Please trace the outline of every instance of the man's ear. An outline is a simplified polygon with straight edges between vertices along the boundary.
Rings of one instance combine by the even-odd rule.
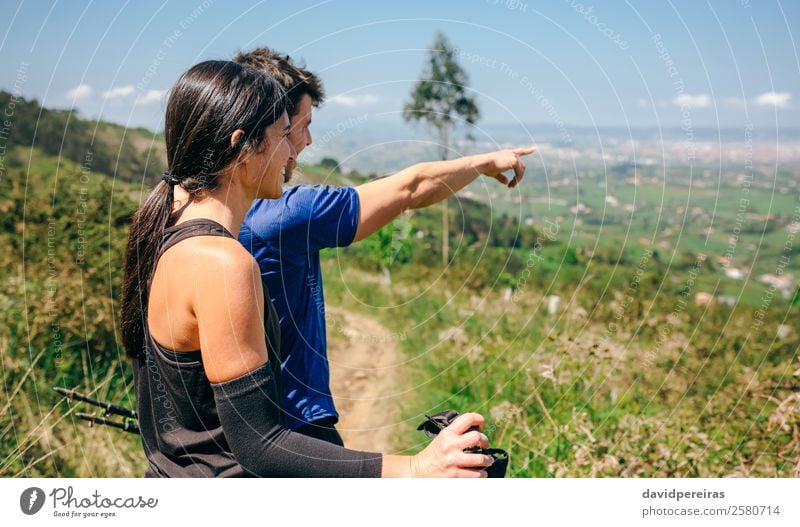
[[[231,147],[235,147],[243,137],[244,135],[244,131],[240,129],[236,129],[232,134],[230,139],[230,143]]]

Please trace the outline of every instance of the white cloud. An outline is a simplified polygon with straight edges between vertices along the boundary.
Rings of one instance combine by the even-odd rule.
[[[365,95],[337,95],[331,98],[327,101],[333,104],[350,107],[376,104],[381,99],[375,95],[367,94]]]
[[[135,89],[133,85],[124,85],[115,87],[108,91],[104,92],[104,97],[109,99],[116,98],[125,97],[130,95],[134,93]]]
[[[682,94],[677,96],[673,99],[673,103],[678,106],[688,106],[694,108],[702,108],[710,106],[711,102],[711,98],[705,94],[696,95],[686,94]]]
[[[92,87],[86,84],[81,84],[69,90],[68,90],[66,94],[67,98],[76,100],[83,99],[89,97],[92,93]]]
[[[137,99],[137,104],[150,104],[157,103],[161,102],[163,98],[167,92],[167,90],[159,90],[151,89],[146,92]]]
[[[791,93],[785,92],[765,92],[757,97],[755,100],[756,104],[763,106],[773,106],[779,108],[786,108],[789,106],[789,102],[792,96]]]

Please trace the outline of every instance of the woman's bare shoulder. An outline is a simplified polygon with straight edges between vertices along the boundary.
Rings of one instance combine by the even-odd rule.
[[[179,242],[165,252],[158,264],[154,278],[154,290],[158,290],[158,284],[165,284],[169,291],[168,297],[179,302],[182,297],[187,306],[197,305],[200,300],[218,299],[220,301],[253,301],[254,292],[261,293],[261,278],[259,266],[250,253],[235,239],[218,236],[196,236]],[[197,314],[196,309],[188,308]]]
[[[162,258],[171,260],[171,264],[182,265],[184,269],[192,274],[208,275],[213,271],[227,271],[240,272],[258,269],[257,263],[250,253],[236,239],[220,236],[196,236],[182,241],[169,249]]]

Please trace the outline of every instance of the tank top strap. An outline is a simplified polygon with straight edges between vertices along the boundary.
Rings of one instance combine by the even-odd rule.
[[[179,224],[170,226],[164,229],[158,256],[159,257],[171,247],[176,244],[185,239],[197,236],[221,236],[236,239],[224,226],[213,220],[204,218],[191,219]]]

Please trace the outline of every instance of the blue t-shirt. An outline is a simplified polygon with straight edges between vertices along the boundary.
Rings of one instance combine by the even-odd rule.
[[[289,427],[295,430],[307,423],[327,417],[338,418],[329,386],[324,300],[319,251],[324,248],[343,247],[352,243],[357,229],[360,206],[355,188],[318,185],[298,185],[285,190],[280,199],[257,199],[247,214],[239,234],[239,240],[256,259],[278,314],[281,333],[280,349],[284,403]]]

